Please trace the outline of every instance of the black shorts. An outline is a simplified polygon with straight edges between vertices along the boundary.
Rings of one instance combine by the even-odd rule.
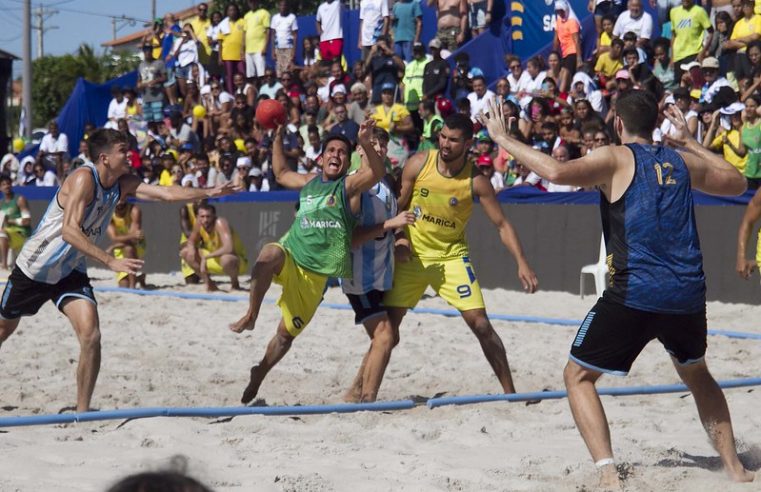
[[[383,304],[384,292],[377,290],[373,290],[361,295],[351,294],[346,294],[347,297],[355,313],[355,324],[362,324],[368,319],[387,313],[386,308]]]
[[[667,314],[647,312],[627,307],[621,304],[600,298],[595,306],[591,309],[578,331],[571,348],[570,359],[586,368],[613,375],[625,376],[644,347],[652,340],[657,338],[668,352],[681,364],[689,364],[702,360],[706,351],[707,324],[705,310],[692,314]]]
[[[86,274],[75,270],[56,284],[48,284],[30,279],[16,266],[12,272],[5,287],[0,304],[0,317],[8,320],[36,314],[42,305],[49,300],[53,302],[60,311],[63,307],[64,301],[79,298],[85,299],[97,304],[89,278]]]
[[[561,67],[566,68],[569,72],[571,76],[575,74],[577,70],[577,54],[572,54],[566,56],[562,58],[561,63]]]

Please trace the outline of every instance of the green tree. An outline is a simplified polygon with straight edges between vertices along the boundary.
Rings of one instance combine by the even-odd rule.
[[[133,70],[138,66],[139,60],[136,56],[129,54],[117,53],[97,55],[91,46],[82,44],[75,54],[69,54],[61,56],[47,56],[39,58],[33,61],[33,75],[32,80],[33,126],[45,126],[48,121],[56,117],[71,94],[78,78],[82,77],[89,81],[96,83],[101,83]]]

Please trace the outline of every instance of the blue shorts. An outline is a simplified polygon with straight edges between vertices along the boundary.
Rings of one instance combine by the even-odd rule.
[[[162,121],[164,117],[163,112],[163,101],[155,101],[153,102],[148,102],[143,104],[143,116],[145,121],[150,122],[155,122]]]
[[[192,64],[191,64],[184,67],[175,67],[174,74],[175,72],[175,77],[178,79],[186,79],[186,80],[190,78]]]

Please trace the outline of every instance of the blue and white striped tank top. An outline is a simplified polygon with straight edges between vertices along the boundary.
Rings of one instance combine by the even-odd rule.
[[[64,212],[58,201],[59,188],[37,227],[18,255],[16,264],[27,277],[36,281],[51,284],[55,284],[75,270],[86,273],[86,259],[85,255],[63,240],[62,231]],[[91,243],[97,243],[104,236],[116,205],[120,198],[120,188],[118,182],[108,189],[104,188],[100,182],[96,167],[89,161],[83,166],[91,171],[95,184],[94,197],[86,208],[81,229]]]

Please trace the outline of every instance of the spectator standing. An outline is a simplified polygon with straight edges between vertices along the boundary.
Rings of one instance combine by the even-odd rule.
[[[433,100],[444,96],[450,75],[450,68],[448,63],[442,58],[441,53],[442,43],[438,38],[434,38],[429,43],[429,47],[432,58],[425,66],[423,76],[423,100]]]
[[[220,78],[224,75],[224,69],[221,62],[220,50],[221,44],[220,39],[222,27],[222,14],[218,11],[214,11],[210,16],[210,23],[206,31],[207,39],[209,43],[210,49],[209,63],[205,66],[207,69],[210,75]]]
[[[651,7],[655,7],[657,15],[657,21],[660,26],[662,26],[670,20],[670,11],[675,7],[677,7],[681,4],[681,0],[650,0]]]
[[[240,13],[236,4],[230,3],[226,9],[227,16],[220,24],[219,40],[221,44],[220,51],[220,55],[221,63],[224,69],[225,85],[228,93],[234,92],[233,81],[234,73],[245,73],[245,69],[243,61],[244,57],[244,45],[245,27],[244,20],[240,17]]]
[[[423,43],[417,42],[413,46],[413,59],[406,63],[402,81],[403,85],[403,98],[408,110],[411,114],[418,130],[422,130],[422,123],[418,111],[419,104],[423,97],[423,84],[425,68],[429,62],[426,56]]]
[[[211,53],[211,47],[207,32],[211,24],[211,21],[208,15],[208,5],[205,1],[196,6],[196,15],[190,23],[197,38],[198,44],[198,56],[199,62],[205,67],[209,65]]]
[[[459,47],[464,41],[468,23],[468,11],[467,0],[428,0],[428,6],[432,6],[436,8],[437,14],[437,31],[436,36],[441,42],[444,49],[453,51]]]
[[[681,66],[695,60],[702,62],[706,55],[705,46],[710,46],[713,35],[713,28],[706,12],[703,8],[694,4],[694,0],[682,0],[682,5],[674,8],[670,11],[670,17],[672,28],[672,57],[675,74],[675,80],[680,81],[682,74]],[[703,42],[706,37],[708,42]]]
[[[562,57],[562,66],[572,75],[582,66],[583,58],[581,49],[580,26],[578,20],[569,15],[570,9],[566,0],[557,0],[555,3],[556,22],[555,35],[553,42],[553,49],[559,49]]]
[[[358,46],[361,51],[361,57],[364,62],[368,59],[372,46],[376,43],[379,37],[388,35],[389,27],[389,17],[390,13],[388,4],[388,0],[362,0],[360,3],[359,20],[360,18],[359,33],[359,39]]]
[[[322,62],[330,62],[336,59],[340,60],[343,52],[343,6],[340,0],[326,0],[318,6],[316,18],[317,32],[320,37],[319,51]]]
[[[602,86],[613,82],[616,72],[623,68],[623,61],[622,54],[624,43],[621,39],[614,39],[609,50],[599,55],[594,69]]]
[[[749,44],[760,39],[761,39],[761,16],[754,14],[754,0],[744,0],[742,8],[743,16],[735,22],[731,32],[730,40],[725,43],[722,47],[723,50],[736,50],[738,55],[736,60],[748,60],[745,56]],[[744,68],[748,68],[746,62]]]
[[[199,60],[198,53],[198,47],[199,43],[191,24],[186,24],[182,29],[181,35],[175,38],[172,57],[175,64],[175,75],[181,96],[184,98],[188,95],[188,81],[192,79],[191,71],[193,66],[197,64]]]
[[[404,69],[404,63],[393,51],[389,45],[389,41],[387,37],[381,36],[376,44],[371,50],[370,60],[367,69],[372,81],[372,104],[378,104],[381,100],[381,94],[383,86],[389,85],[395,88],[400,80],[400,74]]]
[[[0,212],[3,218],[0,224],[0,269],[8,271],[8,254],[11,250],[17,254],[31,234],[31,213],[26,198],[13,192],[11,176],[0,175],[0,191],[2,195],[0,202]]]
[[[177,84],[175,71],[176,59],[174,55],[175,41],[180,34],[181,29],[173,14],[169,13],[163,17],[163,29],[164,33],[161,44],[161,60],[164,62],[167,75],[167,79],[164,84],[165,92],[170,105],[174,105],[177,101]]]
[[[614,37],[621,38],[628,32],[634,32],[637,37],[637,47],[648,47],[653,31],[653,19],[651,15],[643,9],[642,0],[629,0],[628,5],[628,9],[620,14],[617,19],[613,29],[613,33]]]
[[[138,91],[142,92],[143,108],[143,116],[145,121],[149,123],[149,129],[151,124],[163,120],[164,93],[163,88],[163,84],[166,80],[166,70],[163,61],[153,59],[153,48],[149,45],[143,45],[143,52],[144,60],[138,65],[138,81],[136,86]]]
[[[270,15],[268,11],[259,5],[259,0],[248,0],[248,4],[250,9],[244,16],[243,21],[245,35],[244,39],[245,53],[246,78],[252,80],[263,77],[265,66],[265,59],[270,29]]]
[[[394,53],[408,63],[412,58],[412,45],[419,42],[422,29],[422,10],[420,6],[420,0],[397,0],[393,6],[392,17],[394,49]]]
[[[469,23],[472,36],[475,37],[484,32],[491,23],[492,18],[493,0],[468,0],[468,5]]]
[[[272,17],[270,25],[270,37],[272,41],[272,48],[271,52],[276,64],[276,71],[278,76],[291,69],[287,68],[295,66],[295,50],[298,37],[298,26],[296,16],[289,12],[288,4],[286,0],[280,0],[278,4],[278,13]],[[305,61],[308,55],[304,53]]]
[[[506,63],[508,70],[507,79],[509,83],[512,95],[517,95],[518,93],[525,92],[529,86],[531,77],[528,73],[524,71],[519,57],[512,55],[506,55]]]

